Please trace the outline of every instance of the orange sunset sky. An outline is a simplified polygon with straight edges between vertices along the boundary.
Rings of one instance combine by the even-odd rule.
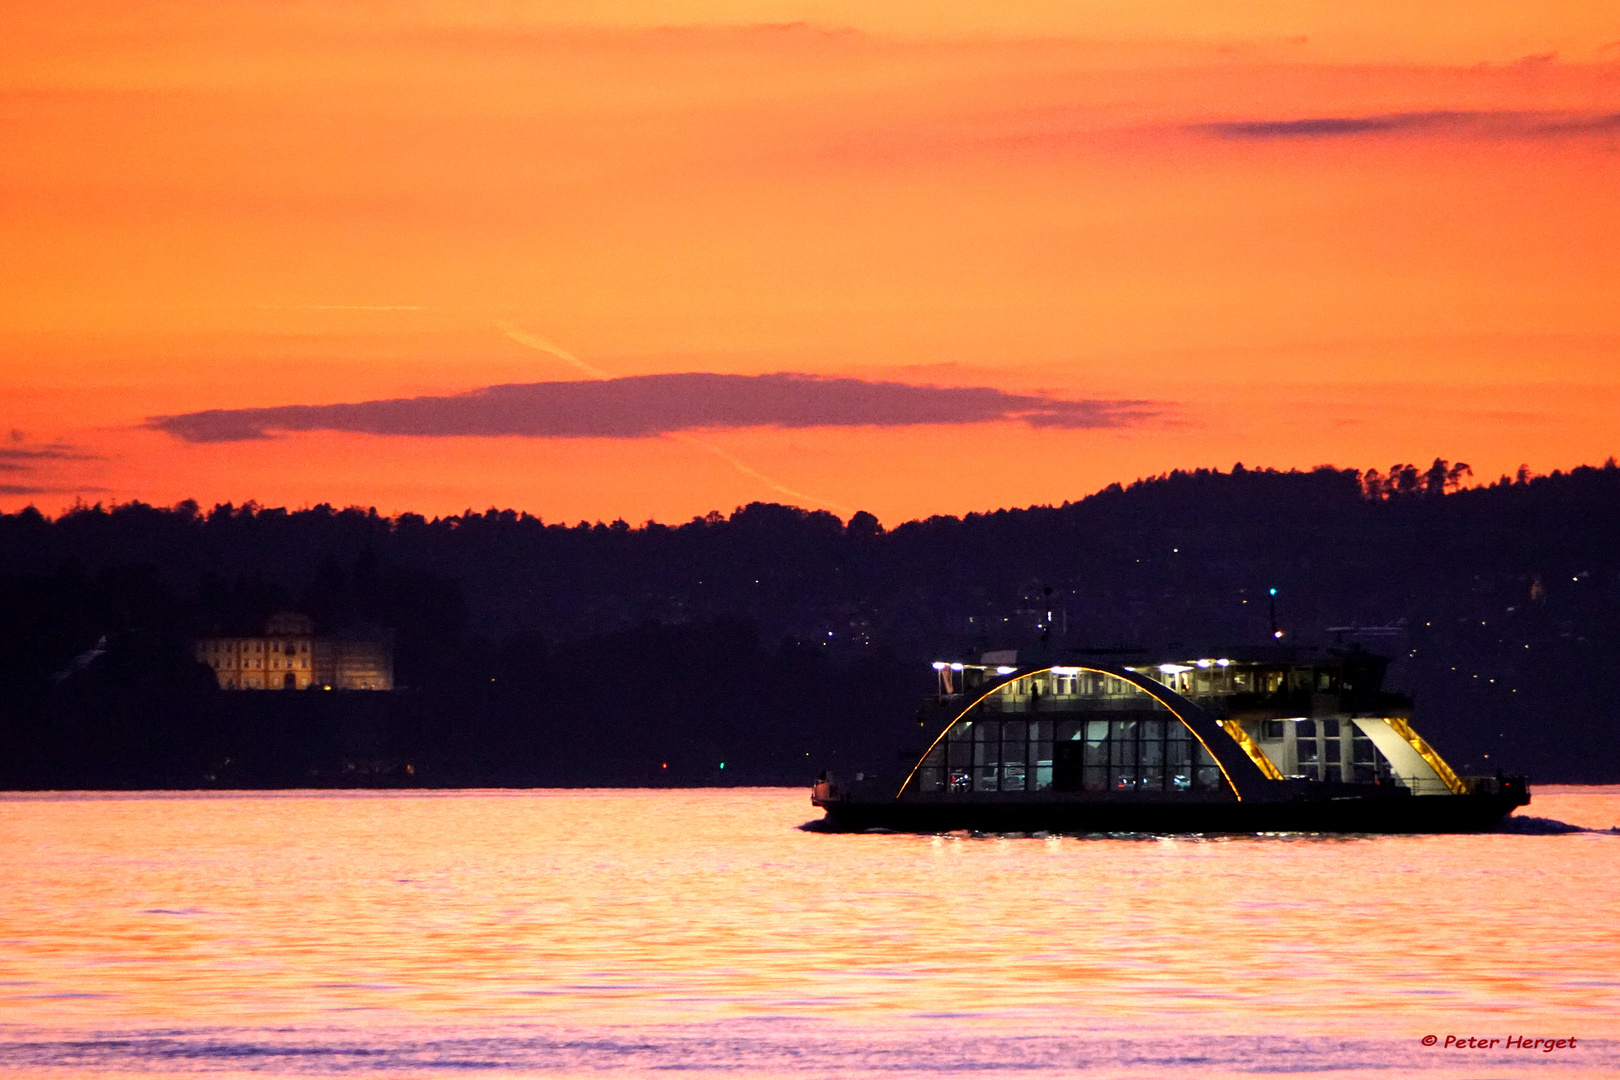
[[[1198,466],[1378,466],[1443,457],[1472,463],[1477,478],[1600,462],[1620,447],[1620,11],[1613,3],[1205,2],[1166,0],[948,4],[712,0],[342,4],[273,0],[15,0],[0,14],[0,505],[58,511],[77,500],[362,505],[439,514],[501,505],[555,519],[677,520],[759,499],[876,513],[883,521],[1074,499],[1116,480]]]

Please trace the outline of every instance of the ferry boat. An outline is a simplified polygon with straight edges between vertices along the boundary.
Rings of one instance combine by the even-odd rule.
[[[1276,648],[1206,654],[1083,653],[1070,663],[1020,666],[1015,651],[984,653],[975,662],[935,661],[938,688],[923,721],[938,735],[903,776],[822,777],[813,787],[812,802],[827,813],[819,827],[835,831],[1114,833],[1249,833],[1287,831],[1370,833],[1487,831],[1531,797],[1524,777],[1458,775],[1411,726],[1411,700],[1382,688],[1387,660],[1358,648]]]

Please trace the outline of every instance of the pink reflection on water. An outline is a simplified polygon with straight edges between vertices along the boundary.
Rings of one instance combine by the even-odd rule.
[[[1037,1055],[1019,1069],[1079,1068],[1061,1047],[1091,1045],[1099,1070],[1150,1067],[1107,1059],[1098,1040],[1167,1047],[1196,1036],[1365,1041],[1413,1055],[1384,1063],[1432,1076],[1481,1066],[1419,1049],[1424,1033],[1620,1036],[1620,940],[1611,927],[1620,896],[1620,836],[1598,833],[1421,837],[1190,839],[971,838],[808,834],[794,827],[815,816],[802,790],[703,790],[0,797],[0,876],[10,884],[0,915],[0,1040],[59,1040],[118,1032],[229,1030],[234,1038],[275,1042],[277,1028],[392,1048],[405,1056],[369,1067],[408,1076],[425,1067],[400,1049],[418,1038],[516,1038],[512,1032],[670,1033],[667,1047],[612,1061],[630,1068],[704,1064],[692,1031],[772,1032],[761,1046],[897,1046],[887,1065],[925,1069],[947,1036]],[[1537,789],[1530,814],[1595,829],[1620,824],[1620,788]],[[1243,1060],[1155,1064],[1156,1075],[1249,1071]],[[492,1059],[544,1069],[514,1044]],[[1333,1050],[1359,1059],[1368,1068],[1392,1049]],[[112,1058],[87,1071],[131,1067]],[[1576,1067],[1568,1056],[1535,1068]]]

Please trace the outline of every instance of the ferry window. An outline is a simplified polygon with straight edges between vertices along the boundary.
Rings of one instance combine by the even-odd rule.
[[[917,786],[919,791],[930,793],[936,793],[942,791],[944,787],[944,769],[926,766],[919,769],[918,773]]]
[[[1350,771],[1355,782],[1362,783],[1370,783],[1380,778],[1386,772],[1372,741],[1358,730],[1351,742],[1351,767]]]
[[[1053,785],[1054,752],[1053,745],[1054,726],[1051,720],[1038,720],[1030,723],[1030,732],[1032,763],[1034,782],[1033,791],[1049,790]]]
[[[1221,786],[1222,777],[1218,766],[1209,751],[1199,743],[1196,750],[1196,762],[1194,778],[1194,786],[1201,790],[1218,790]]]
[[[1001,749],[1001,771],[1000,790],[1005,791],[1024,791],[1027,785],[1027,759],[1026,724],[1020,721],[1007,722],[1003,727]]]
[[[1314,739],[1316,735],[1316,722],[1313,720],[1306,719],[1296,721],[1296,738],[1303,739]]]
[[[1282,740],[1284,737],[1284,721],[1280,720],[1264,720],[1263,738],[1267,740]]]
[[[1333,680],[1330,672],[1318,672],[1317,687],[1319,691],[1326,692],[1331,690]]]
[[[1107,738],[1108,732],[1108,721],[1102,720],[1092,720],[1087,723],[1086,737],[1088,741],[1096,742]]]
[[[1110,741],[1111,775],[1112,786],[1117,789],[1131,789],[1136,788],[1138,755],[1135,721],[1114,721]]]
[[[1169,781],[1168,786],[1174,789],[1184,790],[1192,785],[1192,749],[1188,731],[1182,724],[1171,725],[1170,736],[1166,744],[1166,773]]]
[[[1164,786],[1164,741],[1149,730],[1149,725],[1157,725],[1162,728],[1162,721],[1148,721],[1143,723],[1138,776],[1138,787],[1148,790],[1162,790]]]
[[[1318,744],[1314,739],[1302,739],[1297,744],[1297,751],[1298,759],[1302,767],[1306,765],[1315,765],[1319,757]]]
[[[974,789],[978,791],[999,791],[999,753],[997,725],[990,723],[975,724],[974,759]]]
[[[1113,764],[1134,766],[1136,762],[1136,721],[1112,721],[1111,755]]]
[[[1083,786],[1085,790],[1098,791],[1108,788],[1108,743],[1106,738],[1107,722],[1093,722],[1088,726],[1102,728],[1101,737],[1093,739],[1089,737],[1083,745],[1084,752],[1083,765]]]
[[[1323,779],[1329,782],[1338,783],[1341,779],[1341,766],[1337,763],[1331,762],[1324,767],[1324,774]]]
[[[1335,739],[1340,738],[1340,727],[1338,719],[1327,719],[1322,721],[1322,733],[1326,738]]]

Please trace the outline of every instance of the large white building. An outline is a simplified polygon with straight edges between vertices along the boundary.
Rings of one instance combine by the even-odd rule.
[[[261,636],[209,636],[195,641],[195,658],[212,668],[222,690],[289,689],[393,690],[393,646],[387,634],[332,636],[314,636],[312,620],[300,614],[285,613],[272,616]]]

